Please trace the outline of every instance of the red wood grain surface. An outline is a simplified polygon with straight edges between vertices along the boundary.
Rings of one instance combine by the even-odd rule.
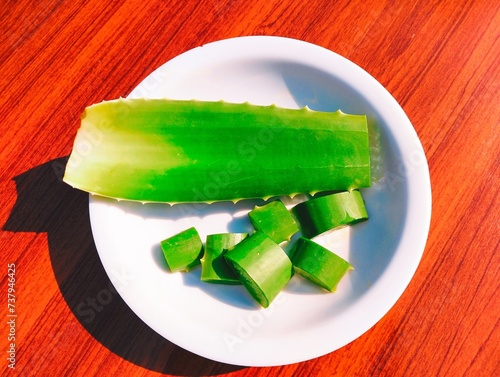
[[[186,376],[492,376],[500,374],[499,246],[500,232],[499,174],[500,150],[500,3],[488,0],[434,1],[345,0],[335,1],[257,0],[153,1],[125,0],[119,1],[3,0],[0,10],[0,250],[1,292],[0,374],[27,376],[155,376],[159,375]],[[89,226],[87,196],[64,185],[60,180],[65,158],[69,155],[83,108],[93,103],[125,95],[160,65],[186,50],[212,41],[246,35],[273,35],[300,39],[334,50],[368,71],[388,89],[409,116],[423,144],[429,162],[433,194],[433,212],[428,242],[418,271],[399,301],[380,322],[358,339],[335,352],[309,361],[280,367],[250,368],[221,364],[190,353],[160,337],[139,320],[116,293],[97,256]],[[16,316],[15,341],[8,341],[8,265],[15,263],[15,302]],[[15,371],[8,367],[9,343],[15,343]],[[106,303],[89,310],[90,300],[99,298]]]

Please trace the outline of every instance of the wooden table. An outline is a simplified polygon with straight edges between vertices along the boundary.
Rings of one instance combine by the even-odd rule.
[[[372,0],[310,1],[222,1],[67,1],[45,0],[37,2],[4,0],[0,12],[0,157],[1,231],[0,236],[3,303],[0,335],[1,375],[10,375],[8,356],[13,343],[16,371],[23,376],[152,376],[161,374],[179,376],[225,375],[230,376],[490,376],[500,373],[499,290],[499,248],[500,76],[500,3],[488,0],[437,1],[421,0],[402,2]],[[97,256],[89,224],[87,195],[67,187],[60,180],[85,105],[126,95],[158,66],[187,50],[212,41],[246,35],[274,35],[299,39],[334,50],[368,71],[390,91],[409,116],[423,144],[429,162],[433,193],[433,210],[430,233],[421,264],[403,296],[381,321],[358,339],[335,352],[303,363],[276,367],[248,368],[218,363],[187,352],[156,334],[138,319],[115,292]],[[17,315],[13,323],[8,315],[9,302]],[[93,304],[87,300],[100,297],[107,305]],[[9,278],[15,291],[8,302]]]

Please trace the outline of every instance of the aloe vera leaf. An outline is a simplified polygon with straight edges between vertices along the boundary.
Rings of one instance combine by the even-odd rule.
[[[334,229],[357,223],[368,219],[368,214],[363,199],[359,190],[354,190],[336,193],[314,198],[298,204],[292,208],[292,212],[296,217],[299,223],[302,233],[305,237],[312,238],[325,232]]]
[[[246,233],[221,233],[219,234],[212,234],[207,236],[204,253],[200,261],[201,263],[201,281],[213,283],[230,284],[242,284],[234,272],[228,265],[224,258],[225,253],[249,235]]]
[[[329,250],[309,239],[301,237],[297,242],[291,259],[296,272],[310,281],[324,289],[331,292],[335,291],[338,284],[347,272],[353,269],[349,262]]]
[[[200,259],[203,252],[203,244],[198,232],[193,226],[179,233],[160,242],[160,245],[164,256],[169,267],[172,272],[187,271],[200,264]]]
[[[249,218],[255,229],[262,232],[271,238],[274,242],[279,243],[290,240],[292,235],[299,231],[298,225],[284,204],[280,200],[276,200],[261,206],[256,206],[248,214]]]
[[[118,99],[89,106],[84,112],[63,179],[71,186],[91,193],[114,198],[147,202],[210,202],[222,200],[236,201],[243,198],[267,198],[275,196],[366,187],[370,185],[370,168],[369,141],[366,117],[362,115],[351,115],[340,112],[319,112],[304,108],[299,110],[285,109],[274,106],[260,106],[219,102],[181,101],[164,99]]]
[[[228,263],[234,270],[243,284],[250,294],[262,307],[267,308],[274,299],[290,280],[293,272],[293,267],[289,258],[282,248],[262,232],[255,232],[237,245],[225,254],[225,258]]]

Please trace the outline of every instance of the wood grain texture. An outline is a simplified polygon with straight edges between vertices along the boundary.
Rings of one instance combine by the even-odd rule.
[[[16,263],[16,307],[18,312],[16,332],[16,371],[9,371],[5,356],[0,363],[1,375],[42,376],[156,376],[161,375],[186,376],[492,376],[500,372],[499,232],[500,92],[500,7],[497,1],[483,0],[394,2],[389,0],[317,1],[276,0],[120,1],[3,0],[0,12],[0,227],[0,265],[3,297],[0,348],[7,355],[7,264]],[[133,314],[116,292],[100,264],[89,227],[87,196],[60,183],[65,157],[69,154],[83,108],[93,103],[126,95],[159,65],[185,51],[208,42],[244,35],[276,35],[300,39],[328,48],[355,62],[379,80],[403,106],[421,139],[429,162],[433,193],[433,212],[429,238],[419,270],[399,301],[381,321],[361,337],[336,352],[303,363],[271,368],[245,368],[217,363],[189,353],[158,336]],[[98,299],[107,304],[88,312],[88,301]]]

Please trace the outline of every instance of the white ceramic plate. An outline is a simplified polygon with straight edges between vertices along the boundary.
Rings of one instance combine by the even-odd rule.
[[[315,110],[335,111],[339,108],[346,113],[367,114],[371,128],[378,130],[373,139],[374,183],[371,188],[362,190],[370,217],[368,221],[321,237],[318,241],[348,259],[356,267],[340,284],[335,294],[324,293],[296,275],[268,309],[260,309],[242,287],[213,285],[199,282],[199,269],[188,273],[172,274],[167,270],[158,245],[160,241],[190,226],[196,226],[202,236],[215,232],[251,230],[245,214],[255,205],[254,201],[205,205],[168,205],[121,202],[90,196],[90,213],[92,229],[99,255],[106,271],[127,304],[152,329],[179,346],[204,357],[226,363],[248,366],[269,366],[299,362],[329,353],[356,339],[380,320],[396,302],[409,283],[421,259],[429,229],[431,210],[431,193],[428,166],[421,144],[407,116],[392,96],[371,76],[352,62],[326,49],[301,41],[275,37],[243,37],[211,43],[184,53],[157,69],[131,93],[129,97],[218,100],[266,105],[274,103],[280,106],[295,108],[306,105]]]

